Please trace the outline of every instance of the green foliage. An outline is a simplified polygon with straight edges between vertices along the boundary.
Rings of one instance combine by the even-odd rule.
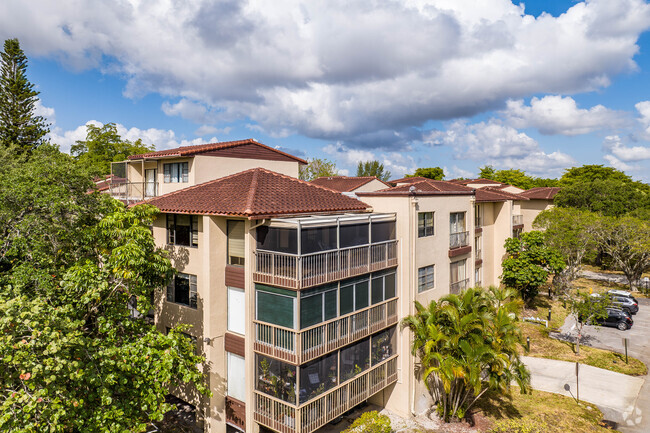
[[[530,375],[519,357],[517,348],[522,345],[521,333],[517,325],[516,311],[519,304],[515,290],[492,287],[488,289],[470,288],[458,295],[453,294],[445,296],[438,301],[432,301],[427,308],[415,301],[416,313],[403,319],[402,324],[413,332],[412,353],[418,356],[422,366],[422,377],[433,398],[442,419],[447,422],[455,418],[462,418],[477,400],[488,390],[502,393],[507,391],[514,381],[524,393],[530,389]]]
[[[566,288],[573,280],[577,278],[582,266],[582,262],[587,255],[595,253],[596,246],[595,233],[596,224],[598,219],[597,215],[580,209],[554,207],[540,213],[533,223],[533,227],[543,229],[545,243],[562,254],[566,267],[558,274],[558,278],[553,282],[562,289]]]
[[[496,421],[489,432],[492,433],[546,433],[549,428],[545,422],[532,419],[506,419]]]
[[[39,92],[34,90],[34,86],[26,77],[27,59],[22,50],[17,39],[7,39],[4,43],[4,50],[0,55],[0,145],[6,147],[17,145],[20,150],[29,152],[43,143],[43,138],[49,131],[43,117],[33,115]]]
[[[436,180],[443,180],[445,176],[443,168],[438,167],[432,167],[428,168],[417,168],[413,175],[406,175],[406,177],[422,177],[431,179]]]
[[[357,176],[374,176],[383,181],[388,181],[392,175],[389,171],[385,171],[384,165],[375,160],[371,161],[359,162],[357,168]]]
[[[380,414],[376,411],[363,412],[364,413],[352,423],[353,424],[342,432],[345,433],[391,433],[392,430],[390,420],[388,416]]]
[[[27,160],[7,149],[0,149],[0,156],[5,163],[0,166],[0,228],[3,234],[0,250],[0,389],[0,431],[78,431],[144,431],[147,423],[160,419],[170,407],[164,401],[170,387],[185,383],[193,384],[198,392],[207,393],[197,363],[202,362],[190,341],[175,331],[163,336],[143,316],[152,307],[150,299],[155,289],[165,286],[174,271],[165,252],[156,247],[149,228],[158,210],[149,206],[137,206],[130,209],[106,196],[87,192],[91,183],[85,171],[68,155],[61,154],[55,146],[44,145],[37,148]],[[130,307],[134,302],[140,314],[133,318]]]
[[[645,184],[638,182],[625,182],[613,179],[597,179],[583,183],[576,182],[562,188],[553,201],[557,206],[566,207],[572,207],[599,213],[608,216],[620,216],[640,208],[647,208],[650,191]]]
[[[555,179],[539,178],[535,178],[526,174],[522,169],[494,170],[494,167],[488,165],[480,168],[479,177],[481,178],[493,180],[501,183],[508,184],[524,189],[529,189],[535,187],[540,187],[544,186],[549,187],[554,186],[558,186],[559,181]]]
[[[310,160],[308,164],[300,167],[299,178],[303,180],[310,181],[320,177],[326,177],[337,176],[338,174],[335,163],[326,159],[315,158]]]
[[[123,161],[130,155],[146,153],[155,150],[153,145],[144,145],[140,139],[133,143],[127,140],[123,140],[118,133],[115,123],[108,123],[100,127],[90,124],[87,125],[87,135],[86,140],[79,140],[71,148],[71,154],[83,165],[87,166],[93,173],[101,175],[109,174],[111,171],[110,162],[116,162]]]
[[[547,282],[550,273],[559,273],[564,269],[565,264],[560,253],[546,244],[543,233],[538,231],[522,233],[521,238],[510,238],[506,240],[505,245],[507,255],[502,264],[503,272],[501,278],[502,282],[507,286],[518,290],[526,303],[530,303],[537,295],[540,287]]]
[[[564,301],[568,306],[569,311],[575,321],[578,334],[577,338],[576,353],[579,357],[580,351],[580,345],[582,337],[582,329],[587,324],[598,325],[596,319],[608,317],[607,307],[611,305],[611,299],[607,296],[590,296],[590,294],[582,293],[578,291],[573,295],[565,297]]]
[[[631,182],[631,178],[623,172],[610,167],[606,167],[602,165],[584,165],[580,167],[574,167],[567,169],[560,179],[560,186],[564,187],[576,184],[584,184],[599,180],[611,180],[621,182]]]

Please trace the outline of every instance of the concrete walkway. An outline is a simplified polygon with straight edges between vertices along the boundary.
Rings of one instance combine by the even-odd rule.
[[[644,378],[634,377],[586,365],[580,364],[579,371],[579,400],[595,404],[603,412],[605,419],[616,422],[620,425],[627,425],[631,422],[635,424],[635,403],[641,389],[645,382]],[[531,386],[535,389],[564,395],[576,398],[576,363],[541,358],[521,357],[531,373]],[[569,385],[569,391],[565,390],[565,385]]]

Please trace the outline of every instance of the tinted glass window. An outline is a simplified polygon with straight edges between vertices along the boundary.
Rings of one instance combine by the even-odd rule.
[[[395,222],[373,222],[371,226],[371,239],[372,243],[376,243],[390,240],[394,240],[396,236],[396,229]]]
[[[369,226],[366,222],[366,224],[362,224],[344,225],[340,226],[340,240],[341,248],[350,247],[360,245],[368,245],[369,235]]]
[[[266,226],[261,226],[257,228],[257,249],[280,252],[295,254],[297,253],[297,229],[282,228],[278,228]]]
[[[330,227],[306,228],[301,228],[301,254],[306,254],[323,251],[331,250],[337,248],[337,239],[336,226]]]

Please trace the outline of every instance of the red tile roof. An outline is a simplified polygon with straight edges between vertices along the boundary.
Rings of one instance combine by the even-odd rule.
[[[388,183],[392,184],[405,183],[411,184],[412,183],[419,182],[424,180],[428,180],[428,178],[420,177],[407,177],[393,180],[389,180]]]
[[[522,197],[521,194],[517,194],[504,191],[502,186],[493,187],[489,186],[488,187],[476,188],[476,202],[501,202],[509,200],[528,200],[528,197]]]
[[[156,206],[163,212],[208,215],[238,216],[256,219],[285,215],[299,215],[330,212],[362,212],[371,210],[369,206],[358,200],[317,185],[261,168],[255,168],[150,199],[146,203]]]
[[[535,187],[520,193],[518,195],[526,197],[530,199],[553,200],[555,196],[559,192],[561,188],[557,187]]]
[[[94,179],[95,185],[98,192],[107,191],[111,185],[116,184],[122,184],[127,182],[127,179],[116,176],[112,174],[110,174],[103,177],[98,177]]]
[[[445,181],[438,181],[426,178],[408,178],[417,180],[414,182],[394,187],[372,192],[361,192],[355,193],[359,196],[379,196],[402,195],[473,195],[475,189]]]
[[[480,178],[476,179],[465,179],[461,180],[457,179],[450,180],[450,182],[452,182],[464,185],[473,184],[497,185],[505,185],[500,182],[488,179],[483,178]]]
[[[128,159],[133,160],[147,158],[193,156],[197,154],[222,150],[244,145],[253,144],[265,149],[270,150],[302,164],[308,164],[305,160],[294,156],[258,142],[252,139],[204,144],[199,145],[183,146],[176,148],[129,156]]]
[[[377,180],[382,183],[387,187],[390,187],[390,185],[380,180],[375,176],[358,177],[336,176],[332,176],[330,177],[320,177],[311,181],[312,184],[322,186],[340,192],[350,192],[374,180]]]

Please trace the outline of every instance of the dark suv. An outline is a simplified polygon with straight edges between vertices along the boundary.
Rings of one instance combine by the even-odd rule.
[[[614,292],[607,292],[611,299],[612,306],[619,308],[631,314],[631,315],[636,314],[639,310],[638,301],[632,296],[621,295]]]
[[[607,308],[608,316],[605,318],[600,318],[594,319],[594,321],[604,326],[616,327],[620,330],[626,330],[631,328],[633,324],[633,321],[630,315],[624,311],[618,308]]]

